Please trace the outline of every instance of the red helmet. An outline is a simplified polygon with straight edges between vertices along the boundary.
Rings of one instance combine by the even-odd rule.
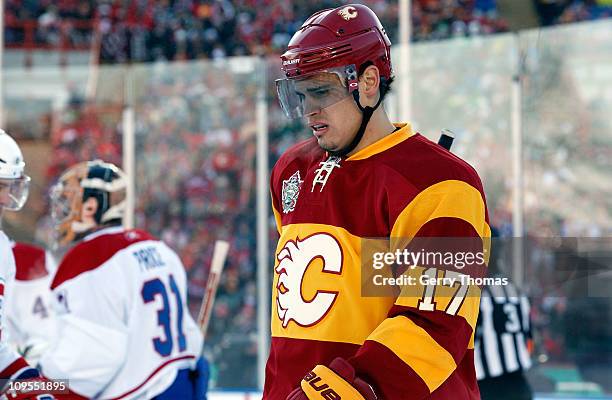
[[[281,68],[288,78],[292,78],[331,68],[353,65],[358,69],[365,63],[371,61],[379,70],[380,76],[389,79],[392,74],[390,55],[390,49],[391,43],[383,27],[375,13],[368,7],[358,4],[350,4],[338,8],[319,11],[308,18],[292,38],[285,53],[281,56],[282,64]]]

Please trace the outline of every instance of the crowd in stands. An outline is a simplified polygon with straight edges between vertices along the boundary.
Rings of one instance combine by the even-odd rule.
[[[94,21],[97,12],[95,1],[64,0],[54,1],[47,0],[35,1],[7,0],[4,4],[5,44],[10,47],[22,47],[27,49],[37,47],[56,49],[66,48],[73,49],[90,49],[92,40]]]
[[[98,46],[101,63],[144,62],[159,60],[218,58],[229,56],[271,54],[283,49],[304,20],[315,11],[327,7],[336,7],[351,0],[290,1],[260,0],[162,0],[120,1],[116,0],[86,1],[67,0],[55,1],[31,1],[7,0],[5,14],[7,44],[15,46],[87,49],[89,44]],[[486,34],[508,31],[508,23],[498,13],[496,0],[413,0],[412,5],[413,40],[417,41]],[[612,15],[612,8],[607,0],[534,0],[534,5],[542,25],[588,20]],[[397,2],[388,0],[365,1],[379,16],[394,43],[398,42],[397,16],[399,11]]]
[[[417,0],[412,2],[412,19],[413,41],[444,39],[454,37],[475,36],[507,31],[508,29],[507,23],[498,13],[495,0]]]
[[[351,0],[310,2],[302,0],[285,1],[263,0],[142,0],[138,1],[94,0],[31,1],[7,0],[5,13],[6,43],[10,46],[88,49],[91,44],[99,48],[100,61],[104,63],[141,62],[160,60],[219,58],[229,56],[270,54],[281,50],[308,15],[324,7],[336,7]],[[412,39],[417,41],[489,34],[508,30],[508,24],[499,14],[495,0],[413,0],[412,5]],[[609,0],[534,0],[534,7],[543,26],[612,16],[612,6]],[[365,1],[379,16],[394,43],[398,42],[398,2],[386,0]]]
[[[612,17],[612,2],[609,0],[582,0],[578,1],[572,0],[535,0],[534,3],[540,23],[544,26],[549,26],[562,23],[568,23],[606,18]]]

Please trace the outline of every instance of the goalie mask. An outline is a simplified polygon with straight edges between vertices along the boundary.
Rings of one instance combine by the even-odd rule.
[[[78,163],[63,173],[56,184],[51,189],[51,214],[55,227],[55,246],[64,246],[81,238],[86,234],[102,226],[121,224],[124,215],[126,194],[127,179],[123,171],[114,165],[100,160]]]
[[[24,174],[25,164],[21,150],[13,138],[0,129],[0,212],[4,209],[14,211],[20,210],[24,205],[28,198],[30,177]]]

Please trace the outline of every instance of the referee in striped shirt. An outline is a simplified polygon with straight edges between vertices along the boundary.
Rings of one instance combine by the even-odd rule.
[[[528,350],[531,339],[531,330],[529,314],[530,306],[528,300],[525,296],[521,296],[514,285],[509,280],[507,285],[495,285],[483,286],[481,296],[480,311],[475,336],[475,366],[482,400],[532,400],[532,393],[524,373],[531,365],[530,355]],[[503,277],[499,264],[501,243],[493,243],[488,269],[490,277]],[[496,229],[492,227],[492,238],[499,237]]]

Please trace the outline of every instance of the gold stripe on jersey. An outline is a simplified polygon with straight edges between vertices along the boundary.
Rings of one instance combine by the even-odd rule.
[[[444,217],[458,218],[466,221],[472,226],[481,238],[490,236],[490,228],[486,222],[486,210],[484,200],[481,194],[476,188],[465,182],[457,180],[446,180],[430,186],[422,191],[401,211],[393,225],[391,237],[396,238],[413,238],[422,226],[434,219]]]
[[[480,192],[474,187],[465,182],[457,180],[446,180],[433,185],[420,192],[402,211],[394,223],[392,230],[392,249],[403,249],[426,223],[437,218],[455,218],[463,220],[470,224],[483,240],[483,247],[486,264],[490,254],[490,228],[486,221],[486,210],[484,200]],[[452,303],[456,307],[459,300],[459,308],[452,314],[464,318],[473,330],[468,348],[473,348],[473,337],[479,310],[480,288],[471,284],[462,299],[457,297],[462,285],[458,282],[454,286],[436,285],[433,299],[436,310],[447,312],[453,308]],[[411,276],[416,284],[402,287],[402,291],[395,304],[400,306],[411,307],[418,309],[424,295],[426,287],[421,284],[420,276],[426,271],[422,266],[406,271],[404,275]],[[436,278],[443,278],[447,272],[442,270],[436,270]]]
[[[276,253],[271,315],[272,336],[290,338],[359,344],[363,343],[368,336],[386,317],[394,302],[395,297],[366,297],[361,295],[361,238],[351,234],[343,228],[321,224],[291,224],[282,227]],[[311,302],[318,293],[337,293],[335,300],[322,318],[309,326],[302,326],[291,319],[285,325],[277,309],[279,273],[275,271],[279,263],[278,256],[289,241],[295,242],[297,238],[303,243],[305,239],[321,233],[331,235],[340,246],[342,254],[342,269],[339,274],[324,272],[321,256],[313,259],[303,276],[301,283],[301,298],[306,302]],[[291,254],[291,262],[298,262],[300,254]]]
[[[379,343],[388,348],[421,377],[431,392],[438,388],[450,375],[456,368],[456,364],[451,354],[441,346],[424,330],[407,317],[397,316],[385,320],[368,339]]]
[[[400,124],[394,124],[399,130],[390,134],[360,150],[347,158],[347,161],[363,160],[389,149],[407,139],[414,134],[410,124],[404,123]]]

